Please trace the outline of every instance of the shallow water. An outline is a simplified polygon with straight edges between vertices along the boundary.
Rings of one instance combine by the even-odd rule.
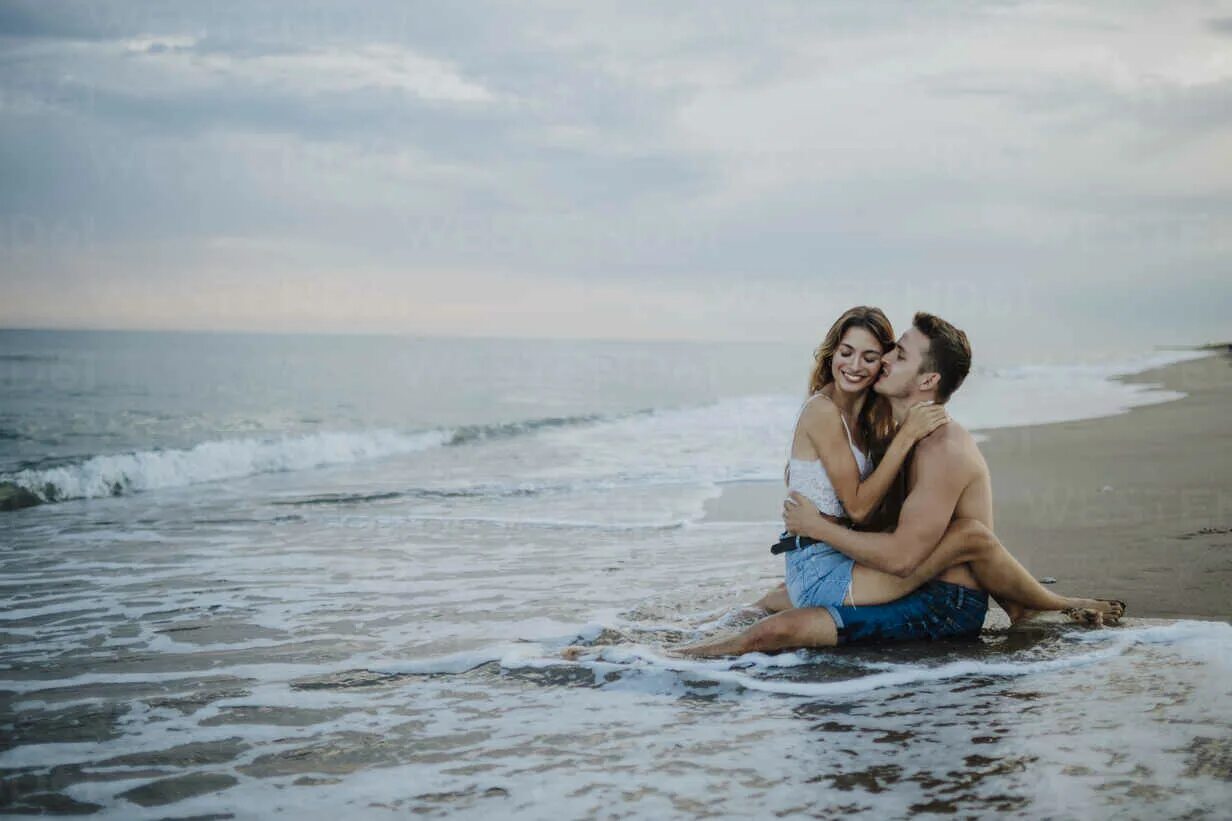
[[[133,411],[167,403],[162,427],[112,427],[120,447],[106,448],[109,413],[75,409],[50,389],[4,407],[11,467],[39,447],[31,432],[56,420],[55,456],[67,482],[123,477],[119,495],[96,495],[0,514],[0,806],[5,812],[79,811],[123,818],[407,813],[513,817],[660,817],[949,813],[1025,817],[1213,817],[1232,799],[1232,626],[1219,622],[1130,620],[1102,632],[1049,622],[1010,634],[992,625],[979,640],[688,662],[667,656],[669,645],[739,625],[735,611],[781,579],[782,563],[768,553],[776,523],[704,523],[701,510],[723,480],[775,473],[795,400],[760,386],[694,404],[651,401],[684,388],[642,385],[621,400],[587,397],[540,363],[541,406],[519,393],[523,415],[437,392],[420,415],[384,433],[396,401],[320,400],[319,424],[283,427],[290,410],[275,414],[238,439],[219,420],[243,415],[208,406],[188,425],[169,382],[129,376],[154,399],[125,400]],[[634,372],[651,354],[611,352],[610,373]],[[579,663],[560,660],[560,648],[579,641],[594,647]],[[121,393],[95,369],[102,406]],[[727,382],[718,366],[702,381]]]
[[[1135,818],[1212,814],[1231,794],[1232,625],[1212,622],[1141,622],[1097,632],[1048,622],[1025,632],[988,631],[978,640],[695,662],[666,658],[663,644],[709,634],[737,604],[774,583],[777,563],[748,546],[765,540],[761,525],[695,525],[673,528],[528,527],[462,519],[448,526],[410,517],[406,499],[297,506],[181,499],[133,507],[129,498],[70,503],[14,514],[2,563],[5,605],[0,617],[4,660],[0,722],[8,728],[0,763],[6,807],[93,810],[123,818],[223,812],[245,817],[293,807],[313,815],[379,808],[430,813],[460,811],[529,817],[839,814],[866,808],[890,817],[922,810],[1096,818],[1127,808]],[[560,647],[578,641],[595,643],[595,655],[573,664],[557,658]]]

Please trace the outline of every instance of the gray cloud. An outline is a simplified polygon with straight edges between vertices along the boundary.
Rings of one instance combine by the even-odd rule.
[[[1227,17],[1222,17],[1211,19],[1207,21],[1208,26],[1215,32],[1226,35],[1232,35],[1232,16]]]
[[[1178,318],[1168,336],[1223,332],[1209,311],[1195,331],[1193,305],[1229,300],[1225,278],[1232,224],[1232,68],[1222,56],[1227,19],[1198,4],[1130,17],[1105,6],[1000,3],[882,8],[865,5],[702,3],[630,9],[626,4],[447,5],[256,2],[241,4],[0,2],[0,241],[0,271],[10,287],[39,278],[68,289],[88,279],[95,295],[116,295],[145,283],[239,282],[231,287],[272,287],[287,280],[405,282],[411,303],[492,286],[492,277],[515,278],[527,299],[579,289],[617,302],[696,306],[701,319],[627,329],[633,335],[740,336],[763,326],[771,339],[805,310],[805,301],[763,294],[825,290],[828,301],[938,302],[998,330],[1032,325],[1013,305],[1077,318],[1114,284],[1119,319],[1140,310]],[[27,300],[0,322],[54,321],[56,307]],[[483,317],[493,332],[525,333],[518,317],[495,309]],[[98,325],[143,322],[98,310]],[[596,318],[597,333],[621,334],[620,323]],[[539,323],[537,332],[572,334],[574,326]],[[338,317],[338,327],[366,327],[358,314]],[[65,316],[90,316],[86,303]]]

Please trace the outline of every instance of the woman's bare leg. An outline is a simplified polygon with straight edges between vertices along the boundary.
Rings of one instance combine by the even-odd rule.
[[[1081,619],[1097,623],[1116,621],[1124,611],[1121,602],[1061,596],[1045,588],[1017,561],[986,526],[972,518],[953,521],[942,540],[930,555],[909,577],[899,577],[857,564],[854,569],[851,595],[846,603],[873,604],[888,602],[905,595],[954,566],[968,564],[980,586],[1006,605],[1006,610],[1015,621],[1023,617],[1026,611],[1056,610],[1076,612]]]
[[[758,600],[752,607],[766,611],[772,614],[794,608],[787,593],[786,583],[782,583]]]

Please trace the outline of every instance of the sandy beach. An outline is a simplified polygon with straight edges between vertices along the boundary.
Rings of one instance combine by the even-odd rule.
[[[1115,417],[986,431],[981,445],[994,479],[996,532],[1016,556],[1039,578],[1055,577],[1057,591],[1124,599],[1138,617],[1232,619],[1232,420],[1232,357],[1218,355],[1126,377],[1127,382],[1159,385],[1188,395],[1177,401],[1137,408]],[[780,483],[738,483],[725,486],[722,496],[707,503],[709,521],[760,521],[773,519],[783,495]]]

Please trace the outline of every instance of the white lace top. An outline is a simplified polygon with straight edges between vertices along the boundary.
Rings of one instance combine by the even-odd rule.
[[[843,517],[847,514],[820,459],[807,460],[790,457],[790,442],[789,444],[788,479],[787,483],[789,490],[797,491],[814,503],[821,512],[832,516]],[[870,458],[855,445],[850,429],[840,414],[862,482],[871,473],[873,466]],[[802,406],[796,422],[798,427],[800,417],[808,403],[821,394],[814,394]]]

